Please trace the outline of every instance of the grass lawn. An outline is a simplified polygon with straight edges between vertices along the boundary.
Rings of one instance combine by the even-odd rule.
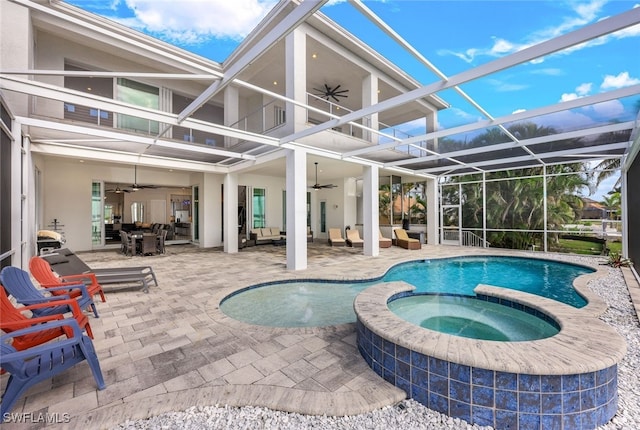
[[[600,244],[587,241],[576,240],[572,239],[560,239],[558,245],[553,247],[552,251],[561,252],[574,253],[579,254],[598,255],[602,255],[602,245]]]

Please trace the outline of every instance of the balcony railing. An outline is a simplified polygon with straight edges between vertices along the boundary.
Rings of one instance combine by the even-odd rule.
[[[93,124],[105,127],[111,127],[136,133],[152,136],[157,135],[163,127],[159,122],[129,115],[119,114],[89,106],[82,106],[64,102],[64,118],[69,120]],[[267,133],[284,125],[287,121],[284,101],[274,99],[265,104],[229,126],[250,133]],[[383,123],[378,123],[378,129],[383,134],[379,134],[353,123],[348,123],[331,129],[352,137],[382,144],[393,140],[406,139],[413,136],[397,128],[391,127]],[[231,147],[241,142],[188,127],[174,126],[162,137],[180,141],[219,147]],[[309,124],[321,124],[332,118],[343,116],[353,111],[340,105],[307,92],[307,100],[306,119]],[[426,154],[422,148],[426,147],[426,141],[400,146],[395,149],[413,156],[422,156]],[[363,118],[357,122],[370,128],[369,118]]]
[[[115,114],[112,112],[88,106],[85,106],[64,102],[64,118],[69,120],[97,125],[97,126],[117,128],[117,129],[150,136],[154,136],[158,135],[162,125],[159,122],[124,114]],[[223,136],[209,133],[200,130],[177,126],[175,126],[162,137],[184,142],[197,143],[212,146],[224,146],[224,141]]]

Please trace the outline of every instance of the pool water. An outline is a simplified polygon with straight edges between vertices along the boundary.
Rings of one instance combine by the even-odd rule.
[[[524,291],[557,300],[579,308],[586,305],[586,301],[573,289],[572,282],[576,277],[594,271],[585,267],[547,260],[512,257],[462,257],[427,260],[403,263],[393,267],[380,279],[363,282],[331,282],[316,280],[301,282],[283,282],[258,285],[233,293],[222,301],[220,308],[226,315],[251,324],[276,327],[317,327],[356,322],[356,316],[353,310],[353,301],[359,292],[378,282],[404,281],[417,287],[415,293],[443,293],[473,296],[473,290],[479,283]]]
[[[480,301],[472,297],[441,295],[416,295],[393,300],[388,303],[389,309],[404,320],[422,327],[448,334],[470,338],[499,341],[523,341],[541,339],[553,336],[559,332],[558,328],[538,317],[520,310],[490,302]]]
[[[224,300],[220,307],[226,315],[248,323],[276,327],[313,327],[355,322],[356,317],[353,308],[354,298],[360,292],[374,283],[331,283],[317,282],[295,282],[281,283],[251,288],[240,292]]]
[[[585,299],[576,292],[572,285],[573,280],[583,274],[592,273],[593,269],[582,266],[552,261],[517,257],[461,257],[454,258],[427,260],[404,263],[393,267],[383,276],[383,281],[404,281],[416,287],[415,292],[443,293],[473,295],[473,291],[479,283],[522,291],[553,299],[580,308],[586,305]]]

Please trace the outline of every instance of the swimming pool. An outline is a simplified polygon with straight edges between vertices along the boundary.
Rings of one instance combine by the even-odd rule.
[[[260,284],[236,291],[223,299],[219,308],[228,316],[250,324],[277,327],[317,327],[356,322],[356,317],[353,308],[353,301],[357,294],[374,284],[401,280],[416,287],[415,293],[447,293],[473,296],[475,287],[480,283],[519,290],[554,299],[578,308],[585,306],[586,302],[574,289],[572,283],[574,279],[594,270],[583,266],[542,259],[491,256],[487,257],[462,257],[422,260],[398,264],[392,268],[381,278],[359,282],[350,281],[344,282],[319,280],[287,281]]]

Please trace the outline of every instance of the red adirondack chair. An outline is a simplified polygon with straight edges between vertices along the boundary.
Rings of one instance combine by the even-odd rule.
[[[79,326],[84,329],[89,337],[93,338],[91,327],[87,316],[82,313],[75,299],[69,299],[40,303],[22,307],[15,307],[7,295],[3,287],[0,285],[0,329],[5,332],[9,333],[24,328],[36,325],[48,321],[65,319],[63,314],[55,314],[39,317],[30,318],[22,313],[34,309],[59,306],[64,305],[69,305],[73,311],[73,318],[77,321]],[[45,330],[19,336],[13,338],[13,347],[17,350],[23,350],[44,343],[61,336],[65,335],[68,337],[73,335],[72,331],[66,327],[60,327],[55,329]]]
[[[96,294],[100,295],[102,302],[106,301],[102,287],[98,282],[94,273],[88,273],[72,275],[67,275],[60,277],[53,271],[48,261],[38,256],[35,256],[30,259],[29,265],[29,269],[32,275],[43,288],[77,285],[79,283],[85,283],[89,294],[92,298]],[[73,290],[69,292],[51,290],[52,295],[69,295],[73,298],[81,294],[79,290]]]

